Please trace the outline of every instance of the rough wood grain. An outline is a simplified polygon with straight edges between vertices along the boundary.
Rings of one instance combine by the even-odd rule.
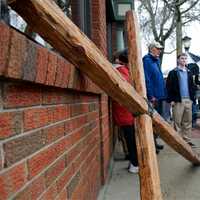
[[[140,185],[140,192],[141,200],[161,200],[162,196],[160,184],[159,172],[157,158],[155,151],[155,147],[154,143],[153,134],[152,122],[151,117],[146,114],[142,114],[136,118],[136,136],[138,156],[139,165]],[[132,11],[128,11],[126,14],[126,24],[128,44],[129,62],[129,66],[131,74],[133,84],[137,92],[142,96],[146,98],[146,89],[144,77],[144,73],[142,61],[140,42],[140,36],[139,38],[140,31],[136,14]]]
[[[13,8],[22,16],[33,29],[34,31],[38,33],[69,61],[76,66],[83,72],[110,96],[121,104],[127,107],[132,113],[138,112],[143,114],[148,112],[148,106],[146,102],[135,90],[129,83],[122,81],[117,71],[113,69],[111,63],[107,60],[96,46],[74,25],[70,19],[66,17],[53,0],[16,0],[16,4]],[[173,129],[170,125],[166,122],[156,113],[153,117],[153,122],[161,137],[173,148],[185,158],[194,164],[200,164],[200,159]]]
[[[16,3],[16,0],[7,0],[7,3],[10,5]]]

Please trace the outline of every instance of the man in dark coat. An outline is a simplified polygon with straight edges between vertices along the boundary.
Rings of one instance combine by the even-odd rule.
[[[187,56],[184,52],[177,57],[177,67],[169,72],[169,74],[167,78],[167,84],[166,82],[168,96],[167,100],[170,104],[171,102],[174,125],[175,130],[179,133],[186,142],[193,147],[195,146],[191,141],[192,118],[192,102],[194,101],[195,89],[196,87],[194,83],[191,71],[186,67],[187,63]]]

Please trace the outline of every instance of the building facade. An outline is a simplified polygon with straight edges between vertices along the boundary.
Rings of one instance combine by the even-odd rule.
[[[113,137],[109,98],[104,92],[74,66],[66,60],[58,53],[38,44],[25,34],[5,23],[4,18],[1,12],[0,33],[0,200],[13,199],[57,199],[92,200],[96,199],[101,188],[105,183],[108,177],[113,148]],[[63,11],[97,46],[110,61],[114,51],[124,48],[123,30],[124,22],[124,14],[126,10],[133,7],[133,1],[91,0],[64,1],[68,4]],[[115,15],[118,11],[119,16]]]

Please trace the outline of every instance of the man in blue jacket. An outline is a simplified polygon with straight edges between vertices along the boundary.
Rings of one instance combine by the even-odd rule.
[[[160,65],[160,59],[159,57],[163,47],[159,42],[153,41],[155,42],[150,43],[148,49],[149,50],[148,54],[143,57],[143,62],[145,77],[146,86],[147,92],[147,96],[148,100],[149,100],[160,115],[163,116],[163,102],[166,98],[166,89],[164,80]],[[158,144],[156,140],[157,136],[155,136],[155,141],[156,151],[157,153],[165,146]]]

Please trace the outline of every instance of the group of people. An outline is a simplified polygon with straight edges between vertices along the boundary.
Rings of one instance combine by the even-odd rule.
[[[158,42],[154,41],[148,45],[148,54],[143,57],[143,63],[148,101],[152,104],[153,108],[165,119],[165,114],[164,103],[167,102],[171,105],[172,111],[172,117],[175,130],[179,133],[184,140],[192,147],[195,147],[191,140],[192,118],[192,102],[194,101],[195,91],[195,83],[191,72],[187,67],[187,56],[184,52],[177,56],[177,66],[172,70],[169,73],[166,81],[165,81],[161,70],[160,61],[160,54],[164,47]],[[124,137],[126,142],[129,155],[128,157],[130,162],[128,169],[129,172],[133,173],[137,173],[139,169],[138,166],[137,152],[135,136],[134,121],[134,115],[130,112],[125,107],[114,101],[113,102],[113,115],[115,123],[119,126],[122,133]],[[114,57],[114,66],[120,73],[123,76],[124,80],[130,82],[128,63],[128,50],[126,49],[116,53]],[[155,148],[157,153],[165,147],[163,145],[158,143],[158,133],[154,133]]]

